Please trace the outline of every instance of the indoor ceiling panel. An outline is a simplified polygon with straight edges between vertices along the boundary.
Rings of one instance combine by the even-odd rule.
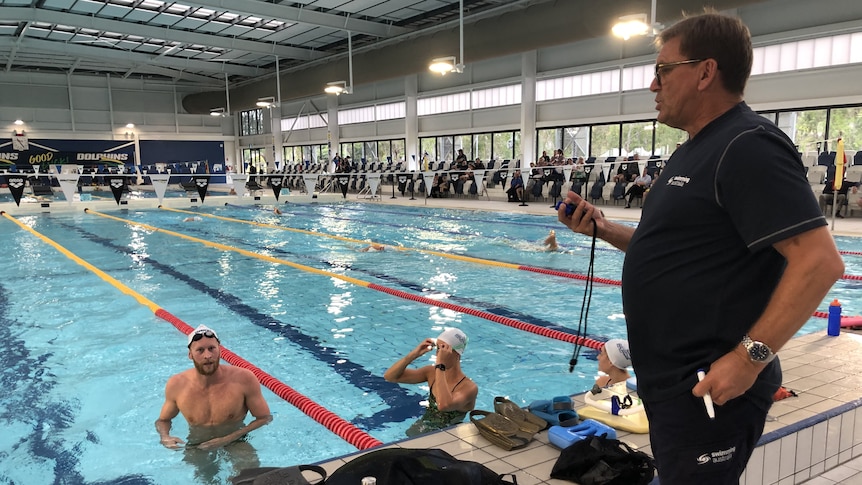
[[[181,18],[179,21],[172,25],[173,28],[185,29],[190,30],[194,30],[198,29],[208,21],[191,17],[185,18]]]
[[[160,13],[150,19],[149,23],[158,25],[163,26],[173,26],[179,22],[183,21],[183,17],[174,14],[166,13]]]
[[[229,25],[228,27],[218,32],[220,35],[232,37],[240,37],[247,33],[253,29],[249,27],[241,25]]]
[[[134,9],[127,14],[122,20],[133,22],[141,22],[146,23],[150,21],[154,18],[159,15],[158,12],[142,9]]]
[[[2,0],[2,5],[7,6],[27,6],[27,7],[31,6],[32,2],[29,0],[4,0],[3,2]]]
[[[102,17],[118,19],[122,19],[132,11],[132,9],[128,7],[117,5],[108,4],[98,11],[98,16]]]
[[[71,8],[76,2],[76,0],[44,0],[42,3],[42,7],[45,8],[59,10],[66,10]],[[26,4],[29,5],[32,3],[28,1]]]
[[[214,21],[209,21],[197,29],[199,32],[206,33],[212,33],[214,34],[219,33],[226,29],[230,27],[230,25],[222,22]]]
[[[94,14],[98,12],[104,5],[99,3],[78,0],[74,4],[69,10],[75,13],[84,14]]]
[[[396,18],[400,20],[404,18],[403,12],[406,8],[415,4],[415,0],[391,0],[384,2],[374,2],[378,4],[363,11],[363,15],[367,15],[374,18]],[[400,11],[402,15],[397,15]]]

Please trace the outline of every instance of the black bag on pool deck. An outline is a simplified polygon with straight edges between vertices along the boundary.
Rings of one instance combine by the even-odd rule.
[[[653,480],[655,472],[654,462],[647,454],[633,449],[620,441],[602,436],[596,436],[575,442],[562,451],[551,472],[551,478],[573,481],[582,485],[647,485]]]
[[[326,481],[326,485],[358,485],[362,478],[370,476],[375,477],[378,485],[493,485],[508,484],[517,485],[517,479],[511,474],[512,481],[504,481],[504,476],[496,473],[482,464],[475,462],[458,460],[441,449],[414,449],[388,448],[367,453],[352,460],[334,471]]]

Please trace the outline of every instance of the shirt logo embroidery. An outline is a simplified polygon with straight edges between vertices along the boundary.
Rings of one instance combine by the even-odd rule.
[[[679,176],[674,176],[667,181],[667,185],[671,186],[675,186],[682,187],[691,181],[689,177]]]
[[[697,457],[697,461],[698,465],[704,465],[710,463],[719,463],[727,461],[732,459],[734,455],[736,450],[735,446],[724,450],[715,451],[703,454]]]

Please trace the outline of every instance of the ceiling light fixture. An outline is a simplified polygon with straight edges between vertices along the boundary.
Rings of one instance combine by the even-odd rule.
[[[210,110],[210,115],[216,117],[221,117],[225,116],[225,109],[221,107],[217,108],[214,108]]]
[[[350,90],[347,85],[346,81],[336,81],[334,82],[327,83],[324,92],[328,94],[333,94],[337,95],[346,94],[350,94]]]
[[[651,5],[651,12],[648,20],[647,14],[643,13],[636,14],[619,17],[618,21],[612,28],[612,33],[616,36],[626,40],[632,37],[639,36],[655,36],[663,29],[663,25],[655,22],[656,12],[656,0],[652,0]]]
[[[459,0],[459,46],[460,44],[459,58],[457,59],[453,56],[434,58],[429,66],[429,70],[440,75],[444,75],[451,72],[458,73],[463,73],[465,67],[463,63],[464,57],[464,36],[463,17],[464,13],[463,0]],[[460,64],[457,60],[460,59]]]
[[[20,119],[16,119],[14,122],[14,124],[19,126],[24,124],[24,122]]]
[[[325,87],[324,92],[328,94],[334,94],[337,96],[343,94],[352,94],[353,78],[352,55],[352,36],[350,31],[347,32],[348,46],[348,56],[349,78],[349,84],[343,81],[328,82]]]
[[[260,98],[259,97],[256,103],[256,106],[264,108],[268,108],[273,106],[277,103],[275,103],[275,99],[272,95],[268,97],[264,97]]]

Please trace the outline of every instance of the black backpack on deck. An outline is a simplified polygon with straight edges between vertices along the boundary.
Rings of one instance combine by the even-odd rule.
[[[358,485],[364,477],[375,477],[377,485],[496,485],[507,484],[518,485],[514,475],[509,475],[513,481],[502,480],[505,475],[500,475],[480,463],[458,460],[441,449],[414,449],[388,448],[367,453],[350,461],[333,472],[326,481],[326,485]]]

